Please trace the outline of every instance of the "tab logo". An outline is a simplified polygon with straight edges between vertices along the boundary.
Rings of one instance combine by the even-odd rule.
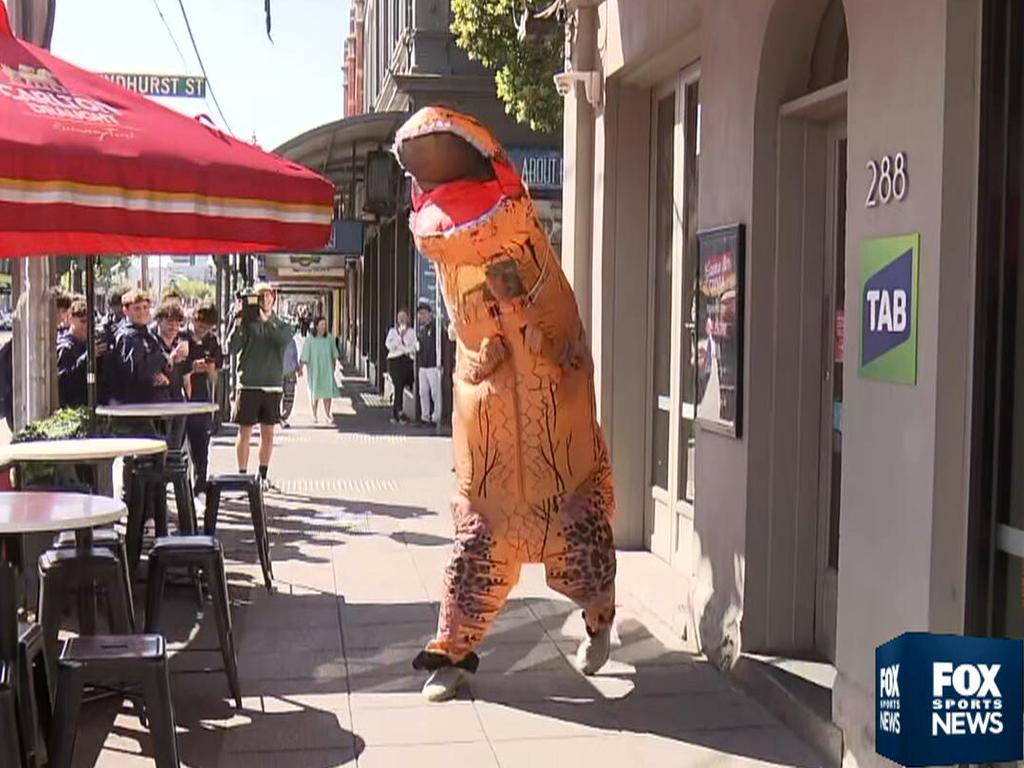
[[[917,327],[919,235],[866,239],[862,247],[861,284],[861,349],[860,372],[862,377],[907,384],[916,384],[917,352]]]

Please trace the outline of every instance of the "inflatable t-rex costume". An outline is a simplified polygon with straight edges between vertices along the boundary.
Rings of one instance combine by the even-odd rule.
[[[508,157],[489,131],[471,118],[442,108],[427,108],[414,115],[396,134],[396,153],[414,179],[411,226],[417,246],[436,266],[457,338],[453,425],[457,491],[453,506],[456,531],[453,556],[445,574],[445,593],[437,635],[413,664],[419,669],[436,670],[453,664],[472,673],[479,662],[475,652],[517,582],[522,563],[544,562],[548,584],[583,607],[589,636],[608,630],[614,617],[616,561],[611,526],[614,502],[609,456],[596,416],[593,364],[572,290],[538,221],[532,201]],[[475,165],[472,178],[462,171]]]

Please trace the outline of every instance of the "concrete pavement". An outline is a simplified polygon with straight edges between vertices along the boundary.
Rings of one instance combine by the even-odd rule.
[[[449,441],[420,428],[389,426],[387,410],[356,381],[347,381],[330,426],[313,427],[304,386],[300,381],[292,430],[282,431],[270,473],[280,490],[269,494],[276,593],[263,590],[247,516],[240,500],[226,502],[221,514],[244,699],[240,712],[228,701],[211,615],[197,615],[193,594],[187,587],[168,590],[168,634],[175,650],[172,678],[182,764],[195,768],[218,766],[322,768],[333,766],[452,766],[517,768],[579,764],[591,766],[818,766],[821,761],[784,727],[695,654],[658,616],[659,594],[668,594],[673,572],[647,553],[622,553],[616,642],[609,665],[596,678],[582,678],[568,663],[584,631],[578,609],[545,587],[542,568],[529,566],[481,654],[483,663],[471,689],[449,704],[427,705],[418,696],[424,678],[409,663],[434,629],[452,531],[447,508],[452,482]],[[150,765],[151,741],[128,705],[111,702],[87,705],[75,765],[123,766]],[[211,462],[215,471],[235,471],[232,438],[226,433],[216,439]]]

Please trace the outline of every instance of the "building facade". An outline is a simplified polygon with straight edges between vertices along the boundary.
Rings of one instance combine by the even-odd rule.
[[[1022,355],[1016,333],[1021,119],[1019,9],[1016,3],[956,0],[600,0],[575,13],[574,68],[599,72],[602,96],[592,106],[581,84],[567,97],[564,266],[584,307],[595,358],[600,414],[611,447],[617,489],[619,545],[652,550],[677,568],[683,599],[677,627],[723,668],[739,673],[748,654],[810,660],[829,701],[822,744],[849,765],[884,765],[874,750],[874,648],[905,631],[1022,634],[1020,558],[1024,557],[1019,471],[1012,472],[1021,435],[1012,393]]]
[[[345,97],[345,116],[355,116],[365,113],[364,102],[365,26],[365,0],[352,0],[350,7],[350,29],[344,45]]]

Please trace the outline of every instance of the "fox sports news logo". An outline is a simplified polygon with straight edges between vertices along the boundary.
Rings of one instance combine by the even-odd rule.
[[[900,735],[900,710],[899,673],[900,663],[881,668],[879,680],[879,700],[878,704],[879,720],[878,728],[884,733],[896,735]]]
[[[954,663],[942,661],[932,663],[932,697],[931,732],[933,736],[946,735],[1000,735],[1004,729],[1003,697],[997,681],[1001,665],[997,663],[989,664]]]

